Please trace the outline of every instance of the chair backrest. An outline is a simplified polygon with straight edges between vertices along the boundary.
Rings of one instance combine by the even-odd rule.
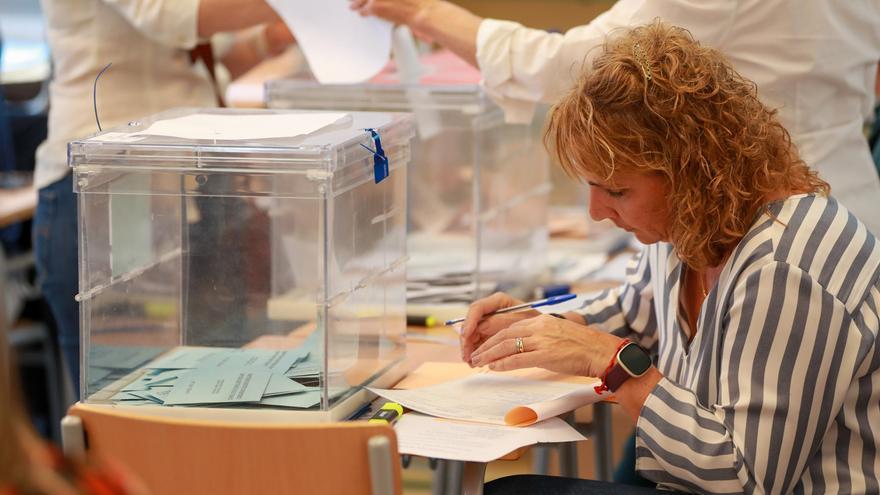
[[[401,494],[400,463],[394,431],[390,426],[357,421],[334,423],[293,424],[221,422],[149,416],[116,411],[109,407],[77,404],[70,409],[64,434],[65,452],[71,453],[70,423],[81,421],[89,454],[120,462],[141,478],[154,494],[315,494]]]

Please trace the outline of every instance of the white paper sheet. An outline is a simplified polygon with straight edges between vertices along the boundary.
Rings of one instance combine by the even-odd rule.
[[[154,135],[176,137],[189,139],[224,140],[248,140],[299,136],[309,134],[349,117],[348,113],[332,112],[306,112],[308,113],[258,114],[192,114],[183,117],[161,120],[152,123],[148,129],[129,135],[138,136]]]
[[[499,458],[518,448],[537,443],[579,441],[586,439],[572,427],[558,418],[553,418],[525,428],[507,426],[460,422],[427,416],[412,412],[404,414],[394,425],[398,441],[398,449],[400,453],[452,460],[480,462],[488,462]]]
[[[440,114],[433,104],[433,97],[430,90],[425,87],[417,87],[419,78],[428,71],[420,63],[418,50],[412,33],[406,25],[399,25],[392,31],[392,49],[397,69],[397,75],[402,83],[411,85],[405,92],[414,114],[417,132],[420,139],[427,141],[440,133],[442,127]]]
[[[344,84],[362,82],[378,73],[388,62],[390,55],[392,23],[374,17],[363,17],[349,8],[349,0],[269,0],[268,2],[291,29],[317,80],[324,84]]]
[[[114,132],[109,132],[90,138],[90,141],[111,142],[120,142],[124,143],[131,142],[136,142],[145,139],[145,136],[139,136],[126,133]]]
[[[592,384],[532,380],[506,375],[481,373],[433,386],[404,390],[394,390],[370,388],[374,393],[416,411],[444,418],[492,424],[525,426],[547,419],[597,401],[604,398],[596,393]]]

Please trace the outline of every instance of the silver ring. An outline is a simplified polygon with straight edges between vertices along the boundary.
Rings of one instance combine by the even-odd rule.
[[[516,352],[519,353],[523,353],[524,351],[524,346],[522,337],[516,337],[515,340]]]

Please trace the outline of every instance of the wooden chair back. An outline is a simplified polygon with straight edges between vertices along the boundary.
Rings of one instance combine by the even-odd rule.
[[[78,422],[85,436],[86,450],[89,454],[113,459],[123,464],[143,480],[153,494],[193,494],[232,495],[255,494],[360,495],[401,494],[400,463],[394,431],[390,426],[357,421],[334,423],[249,423],[184,419],[142,415],[116,411],[111,407],[75,404],[63,424],[65,451],[69,454],[76,449],[76,432]]]

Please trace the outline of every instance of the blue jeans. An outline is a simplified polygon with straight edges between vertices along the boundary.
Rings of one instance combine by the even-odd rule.
[[[672,495],[676,492],[662,491],[652,488],[590,480],[541,475],[515,475],[493,480],[484,486],[484,495],[624,495]]]
[[[651,487],[656,486],[656,484],[642,477],[635,472],[636,452],[636,440],[635,433],[630,435],[625,444],[622,458],[615,469],[612,480],[616,483],[638,486],[644,486]]]
[[[78,261],[77,204],[72,185],[72,173],[66,177],[39,190],[37,207],[34,222],[34,244],[37,274],[41,290],[50,308],[58,330],[58,344],[71,376],[74,387],[75,399],[79,400],[80,360],[79,304],[73,299],[78,290]]]

